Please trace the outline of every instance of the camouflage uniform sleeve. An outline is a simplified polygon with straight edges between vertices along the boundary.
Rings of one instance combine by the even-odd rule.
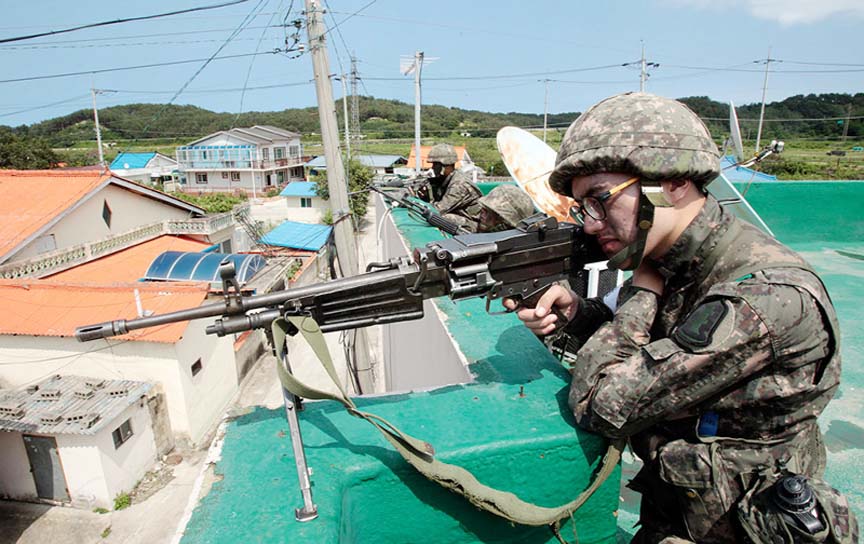
[[[564,332],[577,340],[577,345],[582,345],[605,323],[613,319],[613,315],[612,310],[605,304],[601,298],[590,298],[588,299],[581,299],[579,308],[573,319],[563,328]]]
[[[442,199],[434,204],[436,208],[442,215],[453,212],[468,206],[480,198],[480,194],[470,181],[460,179],[459,177],[455,177],[448,188]]]
[[[620,306],[613,320],[605,325],[580,349],[573,373],[569,401],[580,426],[610,437],[629,436],[671,416],[679,415],[695,405],[721,392],[769,364],[773,359],[774,340],[790,336],[790,331],[804,331],[823,326],[812,299],[790,286],[769,286],[771,296],[709,296],[674,329],[669,337],[651,340],[650,331],[658,310],[658,296],[647,291],[636,291]],[[780,308],[771,299],[792,301]]]

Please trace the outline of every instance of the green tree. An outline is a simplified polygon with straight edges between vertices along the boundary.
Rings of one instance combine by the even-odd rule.
[[[23,169],[46,169],[58,163],[58,157],[50,147],[46,141],[39,138],[20,137],[8,131],[2,131],[0,135],[0,168]]]
[[[352,159],[347,164],[350,178],[348,182],[349,200],[350,209],[356,223],[365,216],[367,210],[368,200],[368,193],[366,190],[372,182],[374,175],[374,171],[356,160]],[[329,200],[329,188],[326,173],[314,176],[310,178],[316,185],[316,194],[326,200]]]

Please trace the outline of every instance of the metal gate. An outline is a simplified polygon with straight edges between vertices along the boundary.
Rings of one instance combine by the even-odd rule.
[[[55,438],[41,436],[23,435],[23,439],[29,460],[37,492],[39,498],[61,501],[69,501],[68,492]]]

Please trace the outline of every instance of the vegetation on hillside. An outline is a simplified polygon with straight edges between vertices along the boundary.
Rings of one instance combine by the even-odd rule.
[[[784,157],[764,162],[763,169],[787,179],[815,178],[860,179],[864,176],[864,154],[851,151],[864,140],[864,94],[798,95],[767,105],[762,140],[781,139],[788,141]],[[302,133],[305,155],[319,155],[324,153],[320,143],[318,112],[315,108],[288,109],[276,112],[218,113],[191,106],[132,104],[99,110],[106,160],[110,161],[120,151],[159,151],[173,157],[175,147],[214,132],[235,126],[270,125]],[[28,126],[0,127],[0,162],[6,168],[43,168],[60,160],[71,166],[94,164],[96,159],[92,113],[89,109]],[[491,175],[506,175],[506,170],[495,147],[494,138],[499,128],[510,125],[537,128],[543,125],[542,114],[483,112],[436,105],[425,105],[423,111],[423,144],[445,141],[458,145],[466,145],[474,161]],[[355,152],[408,154],[413,142],[413,105],[393,100],[359,97],[362,140],[356,145]],[[721,147],[728,136],[729,105],[703,96],[682,98],[708,125]],[[738,105],[737,110],[747,152],[753,150],[761,104]],[[568,124],[578,116],[578,111],[549,115],[548,143],[556,148]],[[833,150],[849,151],[848,156],[828,155]],[[341,108],[337,108],[340,127],[344,126]]]

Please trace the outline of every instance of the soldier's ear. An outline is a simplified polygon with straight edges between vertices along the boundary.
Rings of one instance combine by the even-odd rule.
[[[661,186],[666,198],[670,204],[674,205],[682,200],[692,191],[697,189],[695,185],[689,180],[678,180],[662,181]]]

